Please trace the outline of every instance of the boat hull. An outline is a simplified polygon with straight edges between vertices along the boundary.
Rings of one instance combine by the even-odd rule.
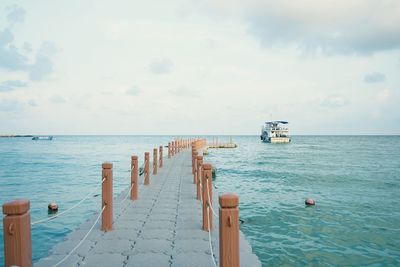
[[[279,137],[265,138],[261,137],[261,140],[266,143],[289,143],[291,142],[291,138],[289,137]]]

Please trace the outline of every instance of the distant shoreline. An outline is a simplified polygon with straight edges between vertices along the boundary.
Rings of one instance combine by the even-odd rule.
[[[24,137],[33,137],[33,135],[0,135],[0,138],[9,138]]]

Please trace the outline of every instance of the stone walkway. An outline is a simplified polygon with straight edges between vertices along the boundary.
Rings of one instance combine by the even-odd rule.
[[[191,266],[195,267],[214,266],[213,259],[218,263],[219,248],[218,233],[218,219],[213,216],[212,244],[214,255],[210,252],[209,234],[201,229],[202,212],[200,202],[194,198],[196,193],[191,172],[191,152],[184,151],[164,161],[164,167],[158,170],[158,175],[150,177],[150,186],[139,186],[139,195],[138,200],[133,202],[129,199],[120,204],[129,191],[124,191],[114,201],[114,230],[105,233],[100,230],[100,223],[99,221],[89,236],[75,252],[59,266],[91,266],[102,267],[119,266],[123,267],[134,266],[142,267],[151,266],[159,266],[182,267]],[[65,241],[57,245],[50,251],[49,256],[40,260],[33,266],[53,266],[65,257],[80,241],[92,226],[98,216],[96,215],[67,236]],[[261,266],[257,257],[253,254],[250,246],[241,233],[240,248],[241,266]],[[214,189],[213,196],[214,208],[217,213],[218,196]]]

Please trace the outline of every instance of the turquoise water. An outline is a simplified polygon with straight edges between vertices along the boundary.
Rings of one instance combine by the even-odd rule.
[[[208,159],[216,164],[218,170],[216,184],[220,191],[228,191],[237,192],[240,196],[240,217],[245,221],[241,228],[251,242],[254,250],[265,266],[310,266],[400,266],[400,136],[294,136],[291,144],[282,145],[261,143],[254,137],[238,137],[234,139],[240,146],[235,150],[213,150]],[[316,200],[317,206],[305,208],[304,201],[307,196]]]
[[[220,192],[236,192],[240,197],[240,216],[244,223],[240,226],[265,266],[304,266],[308,265],[325,266],[400,266],[400,136],[294,136],[291,144],[279,145],[261,143],[257,136],[238,136],[233,138],[238,145],[236,149],[211,150],[205,160],[215,164],[217,168],[216,186]],[[58,202],[61,210],[70,207],[101,183],[101,162],[106,161],[114,162],[114,194],[128,187],[129,181],[130,155],[138,154],[142,164],[144,151],[149,150],[172,139],[168,136],[58,136],[52,141],[33,141],[28,138],[0,138],[0,204],[15,198],[27,198],[31,200],[31,221],[47,217],[47,204],[52,201]],[[61,240],[94,212],[100,210],[100,197],[90,197],[83,206],[50,222],[32,227],[33,256],[34,260],[44,257],[50,248]],[[304,202],[305,197],[313,197],[318,204],[314,207],[305,207]],[[1,231],[0,236],[0,265],[3,264],[3,244]]]

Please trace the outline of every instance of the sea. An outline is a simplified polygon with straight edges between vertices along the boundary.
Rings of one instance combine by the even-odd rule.
[[[400,136],[293,136],[290,144],[274,144],[262,143],[258,136],[218,136],[219,142],[228,142],[231,137],[238,147],[234,149],[210,149],[204,161],[213,164],[216,169],[215,185],[219,193],[231,192],[239,195],[240,228],[264,266],[400,266]],[[48,251],[84,221],[100,210],[101,200],[101,162],[112,162],[114,167],[114,195],[129,187],[130,173],[130,155],[139,155],[139,164],[143,163],[144,152],[168,143],[175,136],[55,136],[52,141],[34,141],[29,138],[0,138],[0,204],[16,199],[30,199],[31,222],[49,217],[47,206],[50,202],[57,202],[60,212],[71,207],[84,197],[90,195],[81,205],[56,219],[32,226],[32,249],[34,262],[47,255]],[[3,230],[0,223],[0,266],[4,263]],[[316,206],[305,206],[306,197],[316,200]],[[209,141],[213,141],[213,136],[208,136]]]

